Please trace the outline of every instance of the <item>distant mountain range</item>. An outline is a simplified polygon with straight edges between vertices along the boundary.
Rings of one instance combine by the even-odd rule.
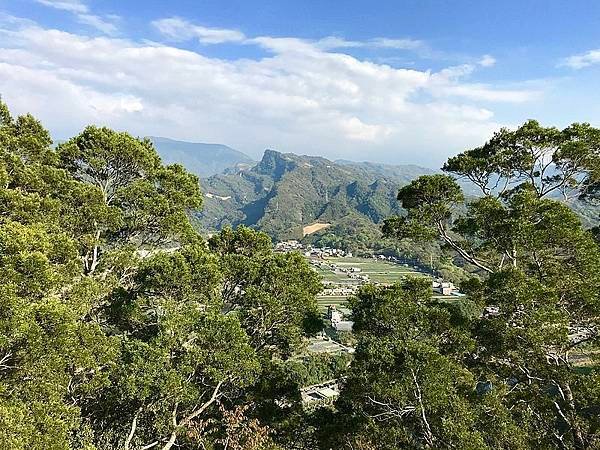
[[[321,157],[299,155],[266,150],[260,162],[254,162],[250,156],[224,145],[184,142],[161,137],[150,137],[165,163],[179,163],[200,177],[204,199],[203,209],[196,214],[203,231],[216,231],[227,225],[245,224],[264,231],[276,240],[301,238],[314,232],[314,237],[326,233],[338,236],[362,234],[379,236],[378,226],[385,218],[403,212],[396,198],[399,187],[422,175],[440,172],[414,165],[392,165],[342,160],[331,161]],[[570,206],[578,212],[587,226],[598,224],[598,208],[579,201],[571,201]],[[479,195],[473,185],[467,182],[460,182],[468,198]]]
[[[399,166],[343,161],[334,162],[321,157],[305,156],[266,150],[262,159],[258,164],[248,169],[229,169],[225,172],[202,180],[202,187],[205,198],[203,210],[197,216],[205,230],[215,230],[227,225],[243,224],[255,227],[270,234],[274,239],[302,238],[305,234],[344,222],[381,223],[383,219],[402,211],[396,198],[398,187],[421,175],[435,173],[433,170],[411,165]]]
[[[242,169],[250,167],[257,163],[251,157],[239,151],[225,145],[219,144],[195,143],[175,140],[162,137],[149,137],[164,162],[170,164],[175,163],[179,163],[186,167],[189,171],[201,177],[207,177],[221,173],[227,169],[234,168],[238,168]]]

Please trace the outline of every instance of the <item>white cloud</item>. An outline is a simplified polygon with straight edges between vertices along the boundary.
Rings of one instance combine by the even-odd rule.
[[[349,48],[356,48],[365,47],[365,42],[345,40],[347,39],[334,36],[329,36],[319,40],[314,44],[322,50],[327,50]]]
[[[485,67],[491,67],[495,65],[496,64],[496,60],[493,56],[486,54],[480,59],[479,64],[480,66]]]
[[[111,35],[116,34],[118,30],[116,25],[113,22],[106,20],[99,16],[91,14],[78,14],[77,17],[79,22],[93,27],[106,34]]]
[[[540,99],[542,95],[542,91],[532,90],[492,89],[488,86],[481,84],[475,83],[471,84],[447,85],[441,86],[438,93],[444,96],[457,96],[478,101],[512,103],[523,103]]]
[[[226,29],[211,28],[195,25],[178,17],[174,17],[153,21],[152,24],[164,35],[176,41],[183,41],[195,38],[203,43],[210,44],[216,44],[228,42],[243,42],[246,38],[244,34],[236,30]]]
[[[64,10],[73,13],[88,13],[88,8],[85,4],[78,0],[35,0],[39,3],[43,5],[57,9]]]
[[[218,44],[228,42],[239,42],[264,44],[268,48],[271,37],[263,37],[248,39],[242,32],[233,29],[211,28],[197,25],[178,17],[172,17],[153,21],[152,25],[165,36],[175,41],[184,41],[196,38],[202,43],[211,44]],[[310,41],[291,38],[277,38],[277,44],[290,43],[300,43],[323,50],[328,50],[352,48],[385,48],[401,50],[414,50],[424,48],[424,44],[421,40],[407,39],[399,39],[377,38],[364,41],[355,41],[333,36],[329,36],[315,41]]]
[[[248,37],[196,26],[180,29],[178,22],[160,22],[164,29],[173,33],[173,38],[202,39],[206,42],[239,42],[245,45],[257,45],[269,51],[269,56],[256,59],[225,60],[170,46],[108,37],[93,38],[23,23],[10,31],[0,45],[0,92],[15,112],[34,112],[60,139],[72,135],[89,123],[104,124],[140,135],[161,135],[188,140],[222,142],[258,156],[261,150],[268,147],[293,152],[354,159],[439,164],[447,155],[482,142],[501,125],[495,121],[492,104],[499,102],[524,102],[534,98],[535,91],[513,88],[509,89],[466,81],[477,70],[475,65],[449,67],[436,72],[393,67],[359,59],[338,51],[328,50],[322,41],[310,41],[294,38]]]
[[[393,39],[381,38],[377,38],[371,41],[375,46],[380,47],[396,49],[400,49],[411,50],[418,49],[424,46],[423,42],[419,40],[407,39]]]
[[[424,48],[425,46],[423,42],[419,40],[409,39],[399,39],[377,38],[365,41],[353,41],[333,36],[329,36],[316,42],[316,46],[324,50],[351,48],[384,48],[400,50],[415,50]]]
[[[103,16],[92,14],[89,7],[86,4],[79,0],[36,0],[39,4],[56,9],[66,11],[73,14],[78,22],[92,27],[100,31],[105,34],[112,35],[117,34],[118,30],[115,22],[119,20],[119,17],[114,15],[109,15]]]
[[[594,49],[581,54],[571,56],[563,60],[560,65],[569,67],[573,69],[579,69],[587,67],[596,64],[600,64],[600,49]]]
[[[35,26],[36,24],[35,22],[29,19],[14,16],[4,12],[0,11],[0,31],[5,33],[9,30],[16,28],[24,28],[30,26]]]

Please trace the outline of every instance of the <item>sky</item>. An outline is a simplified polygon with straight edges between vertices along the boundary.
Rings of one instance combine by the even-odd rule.
[[[600,1],[507,0],[419,0],[359,1],[295,0],[250,1],[160,0],[0,0],[0,94],[15,114],[32,113],[44,123],[56,140],[71,137],[89,124],[105,125],[140,136],[161,136],[197,142],[225,143],[258,159],[264,149],[354,160],[439,167],[447,157],[483,143],[500,127],[515,127],[533,117],[548,126],[564,127],[573,122],[588,122],[600,127]]]

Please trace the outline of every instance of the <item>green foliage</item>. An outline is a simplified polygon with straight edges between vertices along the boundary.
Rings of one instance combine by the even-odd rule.
[[[202,205],[197,178],[178,165],[163,166],[149,141],[105,128],[90,127],[53,151],[49,135],[31,115],[12,119],[5,104],[0,105],[0,447],[19,449],[113,449],[222,447],[226,442],[250,449],[276,448],[268,430],[253,414],[250,401],[275,355],[289,355],[302,345],[302,336],[320,329],[315,297],[321,286],[318,277],[298,255],[274,254],[268,236],[248,229],[226,230],[211,240],[210,247],[194,232],[187,214]]]
[[[323,383],[344,376],[347,368],[352,358],[348,353],[341,353],[339,354],[316,354],[306,356],[299,360],[288,360],[287,365],[292,372],[297,380],[298,385],[303,387]]]
[[[89,191],[77,194],[75,205],[80,213],[92,213],[93,220],[87,220],[86,233],[80,240],[82,256],[86,272],[93,273],[97,268],[102,253],[121,245],[133,244],[139,247],[173,245],[193,239],[195,234],[187,217],[189,210],[200,207],[201,201],[197,177],[188,173],[179,165],[163,166],[150,141],[137,139],[124,132],[116,132],[107,128],[89,126],[79,135],[60,145],[57,150],[57,156],[62,166]]]
[[[462,364],[464,357],[475,348],[469,333],[469,320],[460,324],[452,321],[452,314],[443,304],[431,303],[431,288],[427,281],[412,279],[403,284],[387,288],[369,286],[362,289],[352,303],[354,326],[358,341],[355,357],[338,404],[338,420],[349,425],[333,437],[344,442],[349,449],[361,444],[371,448],[500,448],[506,445],[510,448],[523,448],[523,433],[508,416],[508,411],[501,406],[493,394],[482,396],[476,392],[476,375]],[[497,435],[492,435],[485,423],[488,413],[498,419],[504,415],[501,431],[496,423]]]
[[[449,159],[443,169],[468,179],[479,187],[484,195],[468,204],[465,212],[456,208],[460,197],[456,184],[449,176],[442,182],[425,176],[400,191],[399,198],[408,212],[406,218],[393,218],[386,222],[385,232],[397,238],[438,239],[460,258],[476,267],[482,279],[474,278],[461,286],[469,296],[473,313],[463,312],[455,325],[462,327],[471,322],[469,335],[473,348],[458,362],[483,384],[487,396],[496,397],[497,412],[511,428],[518,422],[525,434],[520,437],[518,447],[571,448],[594,448],[599,445],[600,431],[595,415],[599,402],[594,385],[598,383],[597,372],[577,370],[571,355],[598,348],[600,307],[597,290],[600,265],[600,250],[593,234],[583,228],[580,218],[567,205],[556,200],[556,194],[592,198],[597,177],[599,131],[585,124],[575,124],[561,131],[554,128],[544,128],[531,120],[515,131],[502,130],[483,146]],[[593,352],[586,363],[595,366],[595,357]],[[478,317],[477,309],[486,307]],[[490,436],[481,435],[487,442]]]
[[[483,146],[465,152],[448,160],[443,169],[446,171],[468,179],[481,189],[486,196],[495,193],[503,194],[528,183],[540,198],[556,192],[566,196],[575,193],[584,196],[589,188],[597,182],[599,156],[597,151],[600,140],[600,130],[592,127],[588,124],[574,124],[562,130],[552,127],[543,127],[536,121],[530,120],[516,130],[501,129]]]
[[[252,337],[252,345],[259,351],[277,352],[289,356],[293,350],[300,345],[302,335],[306,333],[314,333],[322,328],[315,297],[322,289],[319,277],[310,267],[307,262],[301,255],[293,253],[274,253],[267,235],[242,226],[234,230],[227,228],[210,239],[209,244],[210,249],[220,256],[220,270],[224,277],[222,295],[225,308],[237,314],[242,324]]]

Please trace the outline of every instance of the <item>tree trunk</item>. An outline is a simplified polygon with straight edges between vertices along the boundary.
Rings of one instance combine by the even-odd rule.
[[[578,421],[577,418],[575,402],[572,391],[569,384],[565,383],[562,387],[569,410],[569,414],[568,415],[573,437],[574,444],[575,450],[585,450],[587,447],[583,433]]]
[[[124,450],[129,450],[131,441],[132,440],[135,433],[137,427],[137,423],[138,415],[140,411],[138,410],[139,411],[135,414],[131,424],[130,432],[125,441],[124,446]]]
[[[174,430],[171,435],[167,443],[163,446],[163,450],[168,450],[172,448],[175,443],[177,436],[177,430]]]
[[[170,450],[176,442],[177,437],[177,433],[179,429],[188,425],[193,420],[201,414],[219,398],[220,390],[221,387],[227,379],[226,379],[219,382],[215,387],[209,400],[208,400],[200,407],[179,422],[177,422],[177,412],[178,404],[175,405],[172,416],[173,426],[173,430],[167,443],[163,446],[162,450]]]
[[[433,434],[430,427],[425,411],[424,405],[422,399],[422,395],[419,384],[417,380],[415,372],[411,369],[412,376],[415,386],[415,396],[419,402],[421,415],[421,419],[423,430],[423,438],[427,447],[433,448],[434,438]]]
[[[94,272],[99,262],[98,258],[99,254],[99,243],[101,232],[100,230],[97,230],[95,237],[95,241],[94,248],[92,254],[92,261],[89,270],[89,274],[95,273]]]

